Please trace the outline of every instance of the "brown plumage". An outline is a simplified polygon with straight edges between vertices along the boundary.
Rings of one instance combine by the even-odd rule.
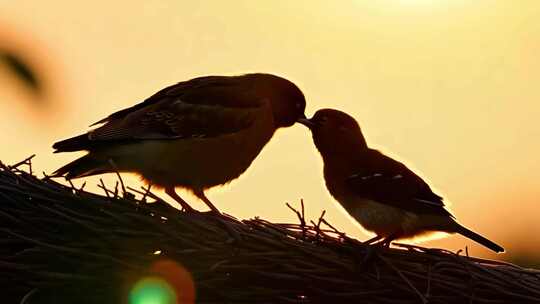
[[[314,142],[324,161],[324,177],[329,192],[345,209],[355,219],[367,230],[374,232],[377,236],[374,240],[384,239],[384,243],[389,245],[392,240],[403,238],[409,238],[439,231],[450,233],[459,233],[479,243],[496,252],[505,251],[502,247],[457,223],[453,215],[444,208],[443,198],[432,191],[427,183],[403,164],[375,150],[369,148],[355,119],[343,112],[331,109],[324,109],[316,112],[313,118],[299,121],[311,129]]]
[[[56,170],[54,176],[64,176],[68,179],[116,171],[138,173],[151,184],[165,188],[166,192],[188,210],[193,209],[175,193],[175,186],[189,189],[213,210],[218,211],[203,193],[206,189],[229,182],[242,174],[249,166],[278,128],[292,126],[299,118],[304,118],[305,99],[298,87],[286,79],[270,74],[247,74],[239,76],[210,76],[191,79],[163,89],[139,104],[116,112],[94,124],[103,124],[84,134],[58,142],[53,145],[55,153],[85,150],[90,153]]]

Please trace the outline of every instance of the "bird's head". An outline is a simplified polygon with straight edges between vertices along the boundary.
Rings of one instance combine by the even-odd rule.
[[[289,127],[299,120],[306,117],[304,113],[306,105],[305,97],[300,89],[292,82],[284,78],[270,74],[264,74],[249,74],[251,77],[255,78],[258,84],[258,90],[261,90],[261,93],[270,100],[275,124],[276,128],[285,127]]]
[[[344,112],[333,109],[322,109],[317,111],[311,119],[299,119],[298,122],[306,126],[311,130],[314,142],[317,148],[323,156],[329,156],[333,154],[339,155],[344,152],[353,151],[358,151],[358,149],[366,149],[367,145],[359,126],[355,119]]]

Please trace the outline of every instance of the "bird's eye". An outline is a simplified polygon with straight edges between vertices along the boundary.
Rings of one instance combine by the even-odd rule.
[[[296,109],[301,109],[302,108],[302,104],[300,103],[296,103],[295,105]]]

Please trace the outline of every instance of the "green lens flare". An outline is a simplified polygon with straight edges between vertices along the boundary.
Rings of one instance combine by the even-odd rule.
[[[140,280],[136,283],[130,292],[129,297],[129,304],[176,304],[176,295],[173,289],[166,281],[160,278],[156,277],[148,277]]]

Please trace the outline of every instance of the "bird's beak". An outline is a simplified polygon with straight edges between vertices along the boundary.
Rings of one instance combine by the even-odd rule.
[[[305,118],[301,118],[297,120],[297,122],[306,126],[307,128],[312,129],[316,124],[309,119]]]

